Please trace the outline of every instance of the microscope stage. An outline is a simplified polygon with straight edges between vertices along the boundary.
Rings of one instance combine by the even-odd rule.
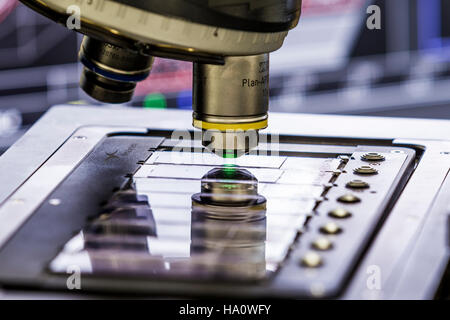
[[[394,275],[396,269],[387,268],[394,259],[387,259],[387,247],[393,253],[413,221],[404,218],[402,207],[414,204],[418,213],[425,196],[437,195],[430,183],[436,178],[436,188],[442,187],[446,163],[430,162],[413,142],[394,143],[388,140],[347,137],[323,138],[280,135],[280,144],[261,144],[254,153],[234,159],[219,157],[204,149],[198,139],[178,140],[173,138],[172,131],[161,129],[143,130],[135,127],[90,125],[64,131],[70,134],[39,167],[0,207],[0,217],[8,221],[0,226],[0,283],[7,288],[28,288],[67,291],[70,275],[80,273],[83,292],[169,296],[221,296],[309,298],[340,297],[344,294],[359,297],[367,290],[367,272],[377,266]],[[429,187],[404,203],[411,184],[419,186],[428,180]],[[429,164],[427,173],[415,170],[418,162]],[[395,230],[389,237],[381,236],[389,226]],[[373,250],[382,244],[380,255],[373,255]],[[429,174],[442,167],[442,174]],[[410,275],[416,271],[406,269]]]
[[[276,153],[262,145],[256,154],[233,159],[224,159],[203,149],[198,141],[192,141],[192,150],[176,150],[175,141],[157,136],[158,132],[149,132],[148,136],[129,133],[105,137],[81,163],[53,192],[0,254],[0,259],[16,246],[27,246],[29,250],[46,252],[51,261],[44,269],[49,279],[66,279],[68,270],[76,270],[82,274],[84,290],[106,290],[114,283],[127,293],[138,291],[153,293],[156,287],[165,292],[172,282],[178,285],[178,294],[218,294],[223,284],[259,289],[261,295],[267,286],[291,297],[329,297],[337,295],[343,288],[344,284],[400,187],[407,180],[412,169],[415,151],[411,149],[373,146],[342,147],[342,153],[329,152],[327,146],[315,145],[316,151],[307,151],[312,147],[298,143],[283,145]],[[51,242],[47,235],[57,238],[51,231],[43,237],[41,225],[51,225],[53,229],[64,223],[66,232],[57,231],[60,242]],[[374,151],[384,161],[365,161],[364,156]],[[118,189],[108,180],[116,174],[124,180]],[[354,174],[355,169],[365,166],[374,170],[373,174]],[[106,189],[110,194],[109,199],[95,198],[98,189]],[[348,183],[354,180],[367,182],[367,187],[350,187]],[[137,161],[128,156],[121,150],[131,150],[142,158]],[[0,264],[1,271],[13,263],[14,259]],[[117,172],[133,166],[133,171]],[[82,192],[79,188],[88,188],[91,192]],[[16,267],[14,273],[26,271]],[[38,260],[45,262],[43,254]]]

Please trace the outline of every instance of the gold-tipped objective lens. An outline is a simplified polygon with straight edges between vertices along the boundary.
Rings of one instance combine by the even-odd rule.
[[[259,142],[258,131],[267,127],[267,117],[269,98],[269,54],[248,56],[227,57],[223,66],[218,65],[194,64],[193,105],[193,126],[202,130],[202,144],[212,151],[224,155],[234,154],[238,156],[256,147]]]

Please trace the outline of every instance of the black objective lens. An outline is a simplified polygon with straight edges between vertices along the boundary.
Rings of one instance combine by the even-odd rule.
[[[154,60],[153,56],[143,55],[138,52],[88,37],[84,37],[81,47],[79,57],[84,66],[80,81],[81,88],[94,99],[108,103],[123,103],[131,100],[137,83],[147,78],[150,72]]]

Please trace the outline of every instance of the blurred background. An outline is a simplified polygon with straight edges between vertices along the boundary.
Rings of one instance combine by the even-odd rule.
[[[450,119],[450,0],[303,0],[303,14],[298,28],[290,33],[283,48],[271,56],[271,111],[382,116],[417,117]],[[81,39],[79,35],[38,15],[14,0],[0,0],[0,153],[4,151],[52,105],[82,100],[94,104],[78,87],[80,66],[77,62],[77,52]],[[138,85],[135,99],[127,105],[136,108],[160,108],[191,109],[192,67],[190,63],[161,59],[157,59],[150,78]],[[381,7],[381,30],[369,30],[366,26],[366,19],[370,16],[365,12],[370,3]]]

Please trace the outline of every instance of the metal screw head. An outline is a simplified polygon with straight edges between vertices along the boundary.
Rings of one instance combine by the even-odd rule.
[[[325,234],[337,234],[341,232],[342,232],[342,230],[340,226],[333,222],[328,222],[320,228],[320,231]]]
[[[334,218],[343,219],[351,217],[352,213],[347,210],[343,208],[336,208],[328,213],[329,215],[330,216]]]
[[[360,180],[351,180],[353,181],[349,181],[346,185],[347,188],[358,189],[362,189],[369,188],[370,186],[367,182]]]
[[[339,202],[348,203],[356,203],[361,201],[362,200],[358,197],[352,194],[346,194],[342,196],[341,196],[337,199]]]
[[[322,265],[323,261],[320,255],[314,252],[308,252],[301,260],[302,265],[306,267],[313,268],[314,268],[318,267]]]
[[[384,161],[385,159],[385,158],[382,154],[374,152],[370,152],[361,156],[361,159],[364,161]]]
[[[370,166],[362,166],[354,169],[354,173],[359,174],[369,175],[373,174],[377,174],[378,172],[379,171]]]
[[[324,237],[321,237],[317,239],[311,244],[314,249],[322,251],[330,250],[333,246],[333,244],[329,239]]]

